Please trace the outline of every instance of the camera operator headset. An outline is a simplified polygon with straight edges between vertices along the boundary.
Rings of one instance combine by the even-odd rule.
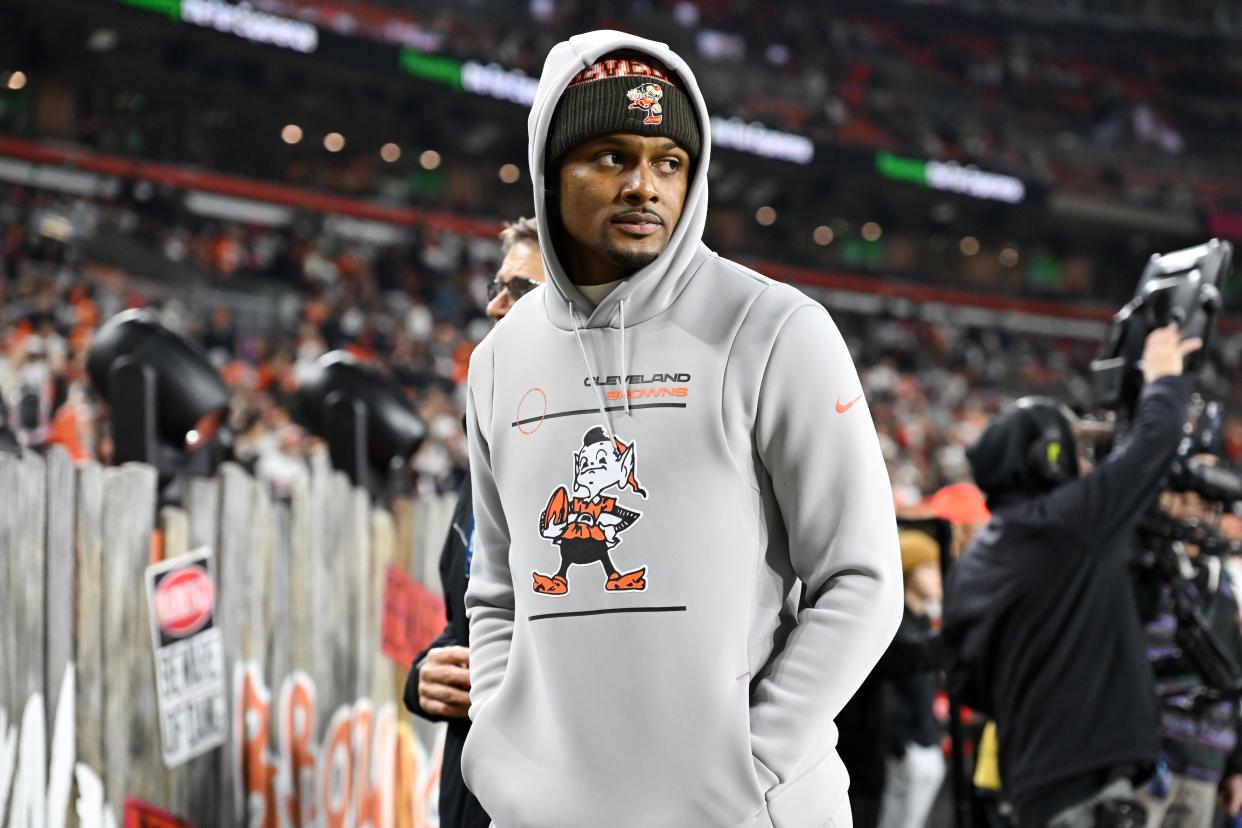
[[[1227,697],[1198,697],[1205,678],[1196,674],[1195,665],[1186,661],[1179,635],[1185,622],[1179,619],[1173,591],[1179,588],[1202,618],[1229,663],[1226,668],[1236,683],[1238,666],[1242,662],[1242,630],[1239,626],[1235,583],[1223,569],[1220,555],[1203,553],[1196,542],[1150,537],[1168,552],[1167,573],[1156,563],[1138,571],[1156,584],[1156,615],[1147,625],[1147,644],[1162,699],[1161,754],[1156,777],[1137,794],[1148,811],[1148,828],[1194,828],[1211,825],[1218,801],[1229,816],[1236,817],[1242,807],[1242,745],[1236,701]],[[1163,520],[1152,525],[1148,534],[1170,536],[1160,528],[1192,527],[1218,540],[1219,502],[1209,501],[1192,488],[1176,485],[1175,479],[1159,498]],[[1218,459],[1210,445],[1187,459],[1196,466],[1217,467]]]
[[[1146,336],[1142,367],[1144,382],[1128,443],[1090,472],[1080,476],[1071,417],[1051,399],[1028,397],[994,419],[968,454],[972,471],[994,517],[951,570],[946,586],[943,633],[955,660],[954,675],[962,700],[996,720],[1002,784],[1022,826],[1143,826],[1144,810],[1133,798],[1133,780],[1149,775],[1157,756],[1157,703],[1128,572],[1133,527],[1157,493],[1180,440],[1188,395],[1182,376],[1184,357],[1203,345],[1197,338],[1181,342],[1177,326],[1168,326]]]

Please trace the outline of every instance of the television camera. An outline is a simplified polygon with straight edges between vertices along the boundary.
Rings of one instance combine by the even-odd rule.
[[[1198,576],[1209,557],[1242,553],[1242,544],[1224,539],[1211,515],[1242,501],[1242,475],[1221,460],[1222,405],[1195,397],[1188,412],[1186,431],[1163,488],[1167,491],[1193,493],[1204,507],[1195,516],[1171,515],[1155,505],[1138,525],[1134,563],[1135,582],[1140,612],[1146,622],[1156,619],[1162,607],[1170,609],[1176,624],[1174,649],[1152,663],[1163,695],[1185,699],[1194,704],[1242,698],[1242,667],[1213,632],[1210,618],[1203,612]],[[1124,444],[1143,384],[1141,360],[1145,339],[1153,330],[1176,322],[1185,338],[1201,337],[1204,348],[1186,357],[1185,374],[1194,377],[1206,363],[1232,260],[1232,245],[1215,239],[1202,245],[1151,257],[1139,281],[1134,298],[1115,315],[1091,369],[1097,406],[1115,415],[1112,447]]]

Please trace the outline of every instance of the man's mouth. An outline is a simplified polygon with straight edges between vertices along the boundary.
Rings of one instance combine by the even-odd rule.
[[[663,224],[662,219],[655,213],[643,211],[635,211],[621,214],[612,219],[612,223],[622,231],[635,237],[647,237],[658,231]]]

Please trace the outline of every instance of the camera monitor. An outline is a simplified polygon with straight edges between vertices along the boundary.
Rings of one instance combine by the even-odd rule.
[[[1199,337],[1204,341],[1203,349],[1187,357],[1186,374],[1197,372],[1204,359],[1222,302],[1222,289],[1230,270],[1233,248],[1229,243],[1214,239],[1202,245],[1152,256],[1139,281],[1134,298],[1115,314],[1097,357],[1090,366],[1097,405],[1131,415],[1142,383],[1140,362],[1146,337],[1151,331],[1175,322],[1180,325],[1184,338]]]

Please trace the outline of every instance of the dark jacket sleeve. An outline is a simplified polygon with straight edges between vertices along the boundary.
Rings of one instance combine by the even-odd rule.
[[[423,710],[419,702],[419,670],[431,649],[455,646],[469,646],[463,610],[464,592],[465,544],[458,533],[460,528],[468,523],[471,504],[468,474],[459,493],[459,499],[441,553],[439,567],[447,617],[446,627],[435,640],[415,657],[406,681],[403,698],[406,708],[416,715],[430,721],[446,721],[447,717],[432,715]]]
[[[893,680],[900,680],[919,673],[928,672],[943,668],[947,659],[944,643],[939,634],[923,632],[913,629],[901,628],[891,644],[879,661],[874,671],[884,679]]]
[[[467,642],[459,640],[451,622],[432,643],[415,657],[406,681],[403,698],[406,708],[415,715],[430,721],[447,721],[446,717],[430,714],[423,709],[419,702],[419,670],[426,658],[429,651],[436,648],[454,646],[466,646]]]
[[[1143,389],[1127,443],[1121,448],[1112,452],[1101,464],[1084,476],[1053,491],[1046,499],[1047,520],[1076,534],[1086,542],[1088,548],[1117,548],[1113,541],[1135,521],[1156,497],[1162,480],[1170,469],[1184,427],[1189,383],[1183,377],[1166,377],[1147,384]]]

